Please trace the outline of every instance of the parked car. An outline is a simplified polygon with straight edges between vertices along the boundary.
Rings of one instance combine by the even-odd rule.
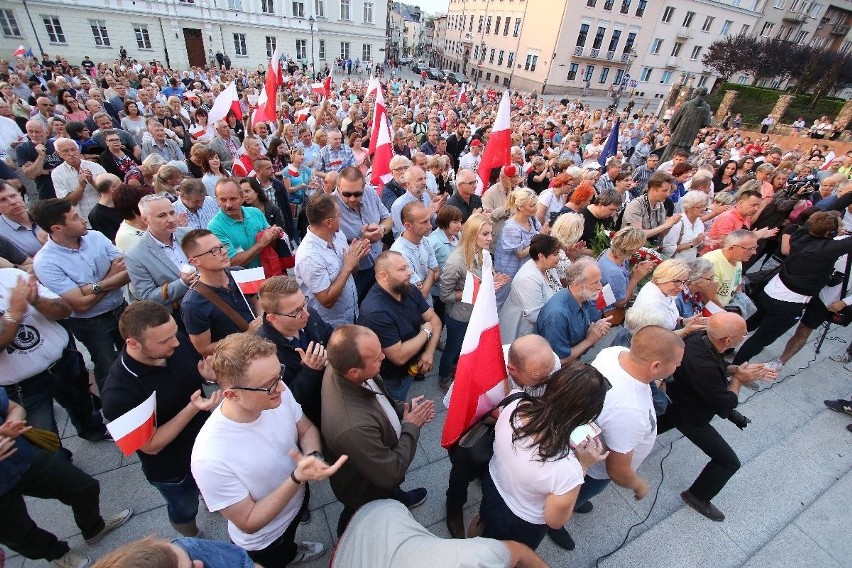
[[[446,81],[450,78],[449,77],[453,75],[454,71],[450,69],[443,69],[441,70],[442,76],[442,80]]]
[[[411,68],[413,72],[418,74],[422,71],[427,69],[428,65],[426,61],[422,59],[418,59],[412,66]]]
[[[427,78],[435,80],[442,80],[443,76],[442,72],[437,68],[431,67],[433,68],[428,68],[427,73]]]
[[[463,74],[459,72],[451,73],[447,80],[449,82],[452,84],[464,84],[469,83],[469,79]]]
[[[399,64],[402,65],[409,65],[413,63],[413,58],[411,57],[401,57],[399,60]]]

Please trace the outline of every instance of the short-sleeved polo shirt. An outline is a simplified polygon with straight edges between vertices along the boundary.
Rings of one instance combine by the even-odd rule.
[[[257,233],[269,227],[268,223],[262,211],[253,207],[241,207],[243,220],[239,221],[232,218],[220,210],[209,223],[208,229],[216,235],[222,243],[227,245],[229,258],[233,258],[237,254],[249,249],[255,244]],[[259,254],[253,259],[244,265],[247,268],[255,268],[260,266]]]

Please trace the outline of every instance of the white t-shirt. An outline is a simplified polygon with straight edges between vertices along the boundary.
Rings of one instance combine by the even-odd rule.
[[[510,424],[511,414],[521,401],[514,401],[506,406],[501,412],[495,428],[494,454],[489,464],[489,472],[497,490],[511,511],[520,518],[531,523],[541,525],[545,524],[544,511],[546,498],[550,494],[563,495],[583,483],[583,472],[580,464],[572,452],[567,458],[541,462],[536,448],[527,437],[512,443],[513,429]]]
[[[68,334],[60,324],[47,318],[31,305],[27,306],[17,333],[11,344],[0,351],[0,386],[12,385],[45,371],[49,366],[60,358],[69,340]],[[23,271],[13,268],[0,269],[0,311],[4,312],[8,310],[11,291],[17,284],[18,276],[28,280],[29,275]],[[38,283],[39,296],[46,299],[54,299],[59,297]]]
[[[676,303],[676,298],[671,296],[664,294],[656,284],[652,282],[648,282],[639,291],[633,305],[646,308],[650,308],[655,311],[665,314],[667,319],[665,327],[673,331],[677,326],[680,315]]]
[[[650,453],[655,442],[657,431],[657,426],[650,386],[639,381],[624,371],[619,362],[619,355],[629,349],[622,347],[609,347],[601,351],[591,364],[611,382],[612,387],[606,394],[603,410],[596,421],[602,432],[602,439],[607,449],[624,454],[633,451],[631,466],[635,472]],[[591,465],[587,473],[593,478],[601,480],[609,479],[605,461]]]
[[[555,198],[552,187],[542,191],[538,198],[538,203],[543,205],[548,208],[545,213],[545,222],[549,222],[551,213],[557,213],[562,210],[565,204],[567,195],[565,194]]]
[[[241,501],[250,494],[255,502],[266,497],[281,485],[295,469],[296,464],[289,456],[290,451],[297,448],[298,436],[296,424],[302,417],[302,411],[289,390],[282,391],[281,404],[276,408],[263,411],[258,419],[251,423],[234,422],[223,415],[220,406],[213,411],[196,438],[191,457],[191,470],[207,506],[211,512],[219,511]],[[268,546],[281,536],[296,516],[304,500],[303,486],[275,518],[255,533],[245,533],[229,521],[228,530],[231,541],[245,550],[260,550]]]

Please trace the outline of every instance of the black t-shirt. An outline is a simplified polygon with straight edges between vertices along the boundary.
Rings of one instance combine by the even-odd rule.
[[[204,176],[204,173],[200,166],[194,164],[188,157],[185,161],[187,165],[188,170],[190,174],[193,178],[200,179]]]
[[[185,295],[181,304],[181,315],[188,334],[193,335],[199,335],[209,330],[211,334],[210,342],[216,342],[233,333],[239,333],[239,329],[230,317],[194,289],[190,289]],[[216,287],[211,288],[221,299],[232,307],[247,323],[252,321],[254,317],[246,299],[240,291],[233,279],[229,273],[229,285],[228,289]]]
[[[26,261],[27,255],[16,245],[11,241],[0,235],[0,257],[7,260],[13,264],[21,264]]]
[[[45,145],[46,152],[44,159],[43,167],[46,173],[35,177],[35,182],[40,199],[56,198],[56,197],[50,173],[53,169],[64,162],[55,151],[52,141],[47,141]],[[34,162],[38,156],[33,142],[27,141],[20,144],[16,149],[16,153],[17,163],[22,166],[28,162]]]
[[[110,241],[115,242],[115,238],[120,225],[123,220],[122,216],[116,212],[115,208],[105,206],[97,202],[87,217],[92,228],[104,234]]]
[[[595,236],[599,226],[603,226],[605,230],[611,230],[613,225],[614,220],[613,217],[605,219],[600,219],[594,216],[587,206],[581,212],[584,219],[584,229],[581,238],[589,247]]]
[[[116,419],[142,403],[156,390],[156,426],[162,426],[173,418],[189,404],[191,395],[202,386],[202,379],[196,367],[200,358],[187,337],[179,332],[178,337],[180,344],[171,356],[166,359],[166,366],[160,367],[144,365],[129,356],[125,348],[110,370],[101,393],[104,415],[111,420]],[[207,412],[198,412],[174,440],[155,455],[137,452],[147,479],[151,481],[178,481],[190,473],[190,457],[195,438],[209,415]]]
[[[527,176],[527,187],[532,190],[537,194],[541,193],[548,188],[550,182],[550,178],[545,178],[540,182],[533,180],[534,176],[541,175],[532,168]]]
[[[370,290],[361,305],[358,324],[370,328],[378,336],[382,349],[410,339],[421,333],[421,327],[424,322],[423,314],[430,309],[419,289],[413,288],[398,302],[376,283]],[[387,357],[381,363],[381,374],[384,379],[395,378],[405,378],[409,364],[416,361],[420,353],[401,366],[393,364]]]

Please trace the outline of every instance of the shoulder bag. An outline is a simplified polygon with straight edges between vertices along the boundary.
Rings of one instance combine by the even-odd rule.
[[[193,289],[207,299],[228,316],[241,332],[246,332],[249,327],[249,323],[232,307],[225,302],[208,286],[201,282],[197,282]]]
[[[483,470],[488,464],[493,454],[493,448],[495,437],[495,429],[496,421],[489,412],[479,419],[459,440],[452,454],[452,460],[454,464],[462,466],[467,472],[477,472]],[[514,401],[528,397],[525,392],[518,392],[507,395],[495,408],[503,408]]]

